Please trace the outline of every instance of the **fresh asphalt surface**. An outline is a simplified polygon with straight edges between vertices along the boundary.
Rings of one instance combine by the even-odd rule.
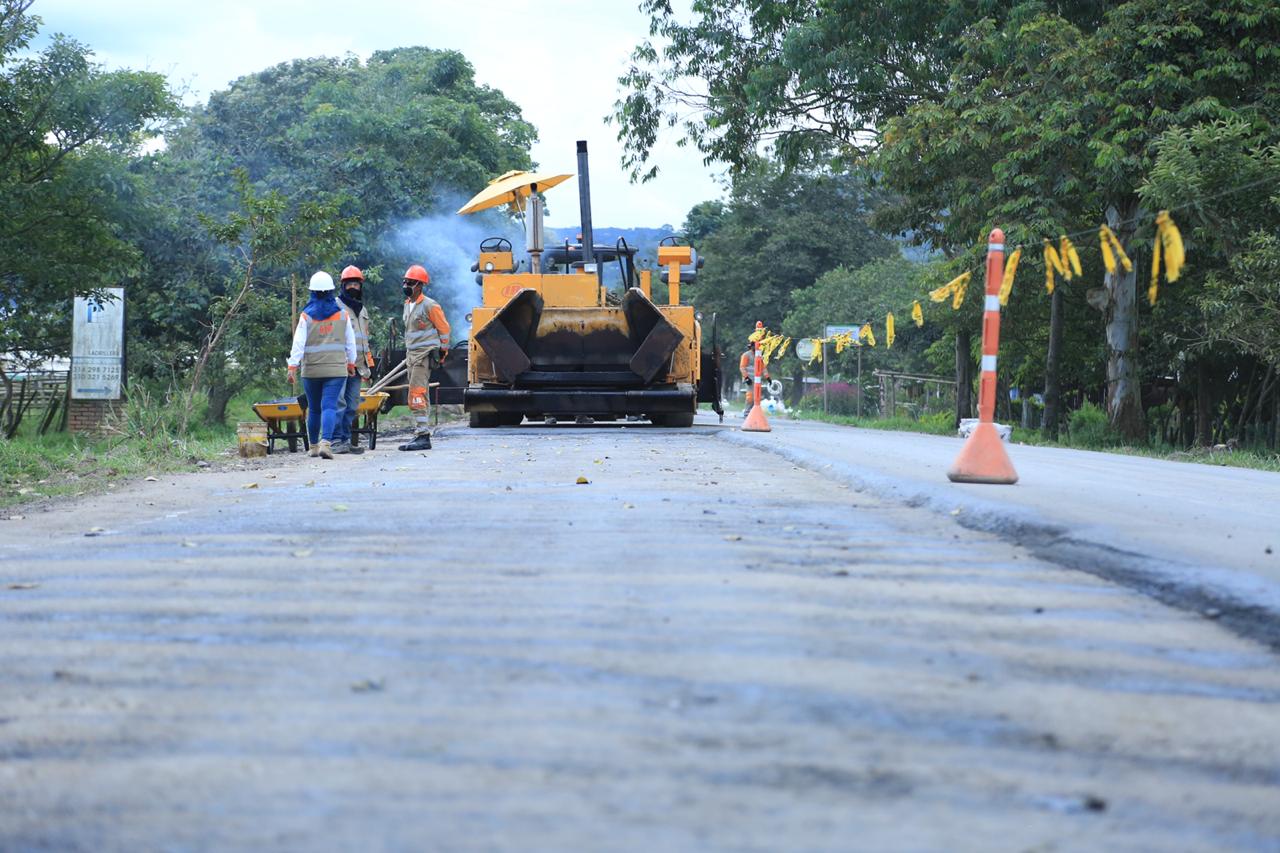
[[[390,438],[376,452],[326,463],[294,456],[257,470],[168,476],[0,526],[0,850],[354,850],[779,849],[1034,850],[1280,850],[1280,657],[1245,625],[1157,600],[1136,580],[1057,564],[1047,542],[1178,575],[1177,588],[1212,587],[1212,598],[1273,593],[1273,565],[1249,554],[1278,476],[1180,465],[1089,454],[1050,456],[1011,449],[1023,482],[997,492],[937,482],[958,442],[789,423],[762,437],[707,423],[690,430],[574,426],[442,431],[430,453],[397,453]],[[1183,547],[1193,520],[1206,534],[1246,544]],[[1163,490],[1143,506],[1116,494],[1124,485]],[[1207,481],[1226,498],[1185,505]]]

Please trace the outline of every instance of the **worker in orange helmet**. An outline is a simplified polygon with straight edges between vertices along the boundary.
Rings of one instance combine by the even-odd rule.
[[[403,278],[404,305],[403,320],[409,391],[409,406],[415,418],[415,436],[412,441],[399,447],[402,451],[431,450],[431,441],[428,417],[429,409],[428,387],[431,373],[448,355],[450,328],[441,305],[422,292],[431,279],[424,267],[415,264],[409,267]]]
[[[744,386],[745,391],[743,417],[747,416],[753,404],[754,394],[753,382],[755,371],[755,353],[753,344],[748,343],[747,347],[740,359],[740,373]],[[767,381],[770,377],[766,366],[761,378]]]
[[[354,334],[357,348],[356,363],[357,375],[348,378],[338,405],[338,421],[335,427],[332,448],[334,454],[360,454],[364,451],[353,438],[353,430],[361,397],[361,385],[370,378],[374,362],[368,346],[369,316],[363,304],[364,276],[362,270],[350,264],[340,274],[338,299],[343,311],[348,315]]]

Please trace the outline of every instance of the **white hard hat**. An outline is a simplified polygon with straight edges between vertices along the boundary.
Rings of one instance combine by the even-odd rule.
[[[309,291],[331,291],[335,289],[334,281],[329,273],[322,271],[318,271],[312,275],[309,285]]]

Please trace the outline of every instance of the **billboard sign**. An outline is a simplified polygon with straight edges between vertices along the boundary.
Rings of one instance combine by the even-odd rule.
[[[89,297],[74,297],[73,312],[71,377],[71,398],[81,400],[116,400],[121,398],[124,362],[124,288],[107,288],[101,300]]]

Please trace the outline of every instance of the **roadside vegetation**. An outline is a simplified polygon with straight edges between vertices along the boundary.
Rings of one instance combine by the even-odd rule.
[[[1027,429],[1014,424],[1010,443],[1038,446],[1058,447],[1133,455],[1167,460],[1280,472],[1280,453],[1263,450],[1241,449],[1233,445],[1227,446],[1179,448],[1153,441],[1145,445],[1130,445],[1109,428],[1105,412],[1090,402],[1071,413],[1067,427],[1061,431],[1057,439],[1046,439],[1040,429]],[[820,394],[806,398],[805,404],[791,410],[788,417],[870,429],[913,432],[934,435],[953,436],[957,433],[951,412],[941,412],[916,418],[900,415],[891,417],[861,416],[831,412],[823,413]]]

